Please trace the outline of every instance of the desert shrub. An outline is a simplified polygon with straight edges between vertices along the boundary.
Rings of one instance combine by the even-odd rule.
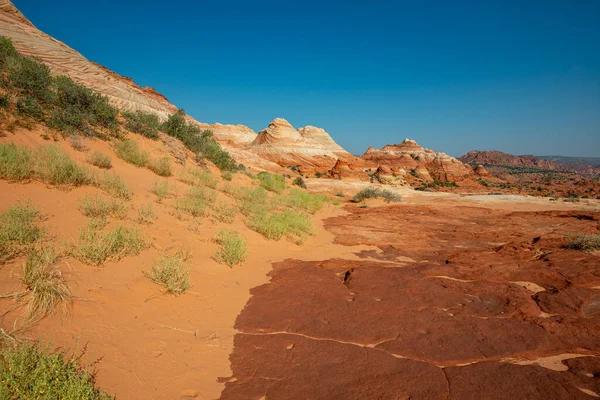
[[[269,239],[278,240],[285,237],[298,244],[302,243],[308,235],[312,234],[313,230],[312,224],[308,216],[304,213],[292,211],[287,211],[277,214],[268,215],[264,213],[256,215],[249,221],[249,227]]]
[[[0,96],[0,109],[8,109],[10,106],[10,100],[8,94],[3,94],[1,95]]]
[[[282,196],[279,201],[285,206],[298,210],[307,212],[311,214],[314,214],[323,208],[324,205],[330,202],[329,198],[327,196],[319,194],[311,194],[298,189],[290,189],[289,192]]]
[[[11,40],[8,38],[0,35],[0,69],[3,69],[6,62],[9,58],[19,57],[19,54],[14,47]]]
[[[240,166],[236,164],[234,160],[227,151],[223,150],[219,144],[215,140],[211,131],[202,131],[196,124],[186,121],[184,110],[180,109],[169,117],[162,125],[160,129],[167,134],[181,140],[187,148],[196,153],[199,159],[207,159],[214,163],[219,169],[227,171],[235,171],[240,169]]]
[[[39,212],[29,204],[25,203],[18,203],[11,206],[4,213],[0,214],[0,263],[8,260],[16,256],[33,243],[40,239],[43,234],[42,230],[37,224]]]
[[[233,177],[233,174],[229,171],[224,171],[221,175],[222,179],[226,181],[231,181]]]
[[[16,91],[23,94],[45,103],[51,101],[52,97],[51,84],[52,86],[52,79],[49,68],[39,60],[20,56],[12,56],[6,60],[4,65],[7,71],[10,84]]]
[[[247,251],[247,244],[242,237],[236,232],[232,230],[222,230],[217,233],[214,241],[221,246],[215,254],[215,259],[217,262],[225,264],[231,267],[235,266],[245,260]]]
[[[126,119],[125,128],[130,131],[155,140],[160,137],[158,133],[161,124],[157,115],[139,110],[134,112],[121,112]]]
[[[112,166],[112,162],[111,157],[102,153],[98,151],[94,151],[88,155],[87,160],[89,163],[97,167],[104,169],[110,169]]]
[[[75,400],[83,399],[90,400],[109,400],[113,398],[95,387],[95,376],[79,364],[81,356],[69,355],[64,351],[52,352],[48,346],[44,347],[39,343],[31,344],[26,342],[22,344],[11,344],[0,347],[0,398],[5,399],[52,399]]]
[[[174,294],[176,295],[184,293],[190,286],[188,275],[189,275],[189,267],[185,263],[186,257],[180,252],[172,256],[166,255],[155,261],[150,271],[145,273],[152,281],[164,287],[168,293]]]
[[[30,178],[32,174],[34,165],[34,160],[32,152],[30,149],[24,146],[18,146],[12,142],[8,144],[0,144],[0,178],[12,181],[21,181]]]
[[[22,282],[27,287],[27,292],[24,298],[27,303],[27,315],[30,320],[39,320],[52,313],[57,307],[62,306],[63,309],[68,309],[71,302],[71,291],[62,274],[55,264],[61,259],[61,254],[51,244],[33,248],[30,252],[23,268]]]
[[[369,198],[383,198],[387,203],[392,202],[401,202],[401,197],[400,195],[385,189],[373,188],[366,188],[355,194],[352,200],[353,202],[357,203]]]
[[[237,205],[241,213],[245,216],[251,216],[259,214],[265,214],[268,210],[267,202],[268,198],[268,195],[265,189],[261,187],[253,188],[245,188],[239,188],[236,194]]]
[[[567,249],[583,251],[589,251],[600,250],[600,234],[593,235],[595,234],[587,235],[579,234],[577,235],[568,235],[566,239],[567,241],[566,247]]]
[[[118,219],[122,219],[126,218],[128,209],[129,208],[125,202],[112,198],[106,200],[97,193],[94,195],[88,195],[81,199],[78,206],[81,212],[86,216],[91,217],[104,218],[110,215]]]
[[[104,191],[110,195],[114,197],[122,199],[127,200],[131,199],[133,192],[126,183],[124,183],[118,175],[114,174],[105,173],[103,178],[98,182],[98,186]]]
[[[151,189],[151,192],[155,194],[158,198],[159,202],[163,200],[169,193],[170,191],[168,180],[164,179],[166,180],[159,181],[157,180],[153,182],[153,185]]]
[[[297,177],[293,180],[292,184],[296,186],[298,186],[304,189],[308,188],[303,178],[301,177]]]
[[[88,149],[87,144],[87,140],[84,138],[78,135],[73,135],[69,137],[70,144],[72,148],[78,151],[83,152],[87,151]]]
[[[132,140],[126,140],[115,143],[115,152],[117,156],[127,162],[141,167],[146,165],[148,161],[149,157],[148,153],[139,149],[138,143]]]
[[[213,204],[216,200],[217,195],[216,191],[208,188],[198,187],[192,187],[185,192],[185,196],[192,198],[197,198],[205,201],[208,203]]]
[[[153,223],[156,218],[157,218],[155,213],[152,204],[148,204],[147,206],[140,206],[137,211],[138,211],[137,222],[141,224],[149,225]]]
[[[22,97],[17,100],[16,107],[18,113],[24,116],[32,118],[39,121],[44,117],[44,110],[40,104],[37,99],[29,95],[25,95],[27,96]]]
[[[120,226],[114,230],[104,233],[89,227],[82,229],[79,235],[79,239],[72,252],[73,256],[86,264],[98,266],[103,264],[107,260],[118,260],[124,257],[138,254],[146,245],[142,232],[137,229]]]
[[[200,198],[184,197],[177,200],[176,205],[176,209],[177,211],[186,213],[194,217],[203,217],[208,216],[209,212],[207,206],[206,201]]]
[[[152,159],[147,163],[147,167],[156,174],[164,177],[168,177],[172,175],[171,166],[169,157],[162,157],[164,158]]]
[[[36,152],[35,174],[41,180],[46,183],[54,185],[69,185],[78,186],[93,183],[93,178],[89,171],[72,160],[70,156],[56,145],[39,147]]]
[[[95,230],[99,230],[104,228],[108,223],[106,218],[101,216],[99,217],[93,217],[89,219],[88,224],[88,228]]]
[[[48,125],[67,134],[77,131],[89,136],[98,135],[89,126],[100,126],[108,129],[114,133],[118,131],[118,110],[110,104],[107,97],[101,95],[82,85],[76,83],[69,78],[64,76],[59,76],[54,79],[54,84],[56,92],[55,109],[52,117]]]
[[[212,209],[214,210],[213,217],[220,222],[227,223],[232,223],[234,220],[237,213],[236,207],[230,207],[226,205],[228,204],[223,203],[219,203]]]
[[[336,195],[338,197],[344,198],[345,197],[344,193],[340,191],[341,192],[337,192]]]
[[[206,186],[213,189],[217,187],[218,181],[212,174],[209,170],[192,167],[193,168],[186,168],[182,170],[178,178],[181,181],[189,185],[195,186],[199,185]]]
[[[257,177],[260,185],[269,191],[273,192],[277,194],[281,194],[285,188],[285,184],[284,180],[282,176],[278,174],[274,174],[272,175],[264,171],[259,173]]]

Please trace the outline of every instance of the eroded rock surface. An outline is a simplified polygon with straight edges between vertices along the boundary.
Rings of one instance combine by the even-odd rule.
[[[287,260],[274,264],[270,282],[252,290],[252,297],[236,321],[235,347],[231,358],[233,375],[227,382],[221,398],[408,399],[587,399],[600,394],[600,256],[564,249],[564,235],[573,232],[598,232],[600,212],[514,212],[475,207],[438,207],[401,205],[363,209],[352,207],[350,215],[327,219],[326,225],[341,245],[372,244],[380,249],[357,253],[364,261],[334,259],[323,261]]]

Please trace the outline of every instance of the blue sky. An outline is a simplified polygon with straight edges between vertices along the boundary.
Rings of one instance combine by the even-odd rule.
[[[81,52],[84,56],[134,80],[143,86],[152,86],[197,119],[205,122],[240,123],[259,131],[276,117],[286,118],[296,127],[311,125],[323,127],[346,149],[359,155],[370,145],[378,147],[412,137],[424,146],[458,156],[472,149],[496,149],[516,154],[600,156],[600,1],[515,0],[497,1],[259,1],[137,1],[13,0],[14,4],[40,29]]]

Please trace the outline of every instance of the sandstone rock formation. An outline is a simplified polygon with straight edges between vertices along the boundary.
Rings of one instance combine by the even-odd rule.
[[[360,158],[375,163],[380,166],[385,166],[400,170],[411,171],[420,178],[426,181],[431,181],[435,179],[442,181],[460,181],[468,177],[473,175],[473,171],[469,166],[464,164],[455,158],[443,153],[438,153],[431,150],[422,148],[415,140],[405,139],[402,143],[393,145],[387,145],[380,149],[374,150],[371,146]]]
[[[297,130],[287,121],[281,118],[277,118],[270,123],[268,127],[260,132],[253,142],[247,146],[247,150],[256,154],[263,158],[284,166],[292,166],[301,165],[304,170],[327,171],[331,169],[340,158],[352,158],[350,154],[334,142],[325,130],[309,126]]]
[[[467,153],[459,158],[462,162],[471,164],[494,165],[514,165],[526,167],[530,167],[549,170],[560,170],[562,166],[558,165],[551,161],[541,159],[532,155],[526,155],[516,156],[498,151],[480,151],[474,150]]]
[[[489,176],[489,172],[486,170],[484,166],[480,164],[474,170],[475,175],[482,177]]]

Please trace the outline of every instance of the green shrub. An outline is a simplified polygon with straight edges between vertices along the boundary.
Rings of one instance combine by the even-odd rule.
[[[298,186],[304,189],[308,188],[303,178],[301,177],[297,177],[293,180],[292,184],[296,186]]]
[[[52,90],[51,92],[52,79],[50,69],[38,59],[34,59],[20,56],[14,56],[7,59],[4,65],[8,73],[8,76],[11,86],[24,95],[28,95],[44,103],[50,102],[52,98]]]
[[[33,118],[37,120],[42,120],[44,116],[44,111],[37,99],[29,95],[24,96],[26,97],[19,98],[16,104],[17,112],[22,115]]]
[[[213,137],[212,131],[202,131],[195,123],[186,121],[184,110],[180,109],[169,117],[161,127],[165,133],[176,138],[180,139],[187,148],[196,153],[199,159],[207,159],[214,163],[220,169],[226,171],[236,171],[240,169],[240,166],[236,164],[234,160],[227,151],[223,150]]]
[[[285,184],[284,180],[282,176],[278,174],[274,174],[272,175],[264,171],[259,173],[257,177],[260,185],[269,191],[273,192],[277,194],[281,194],[285,188]]]
[[[10,106],[10,100],[8,95],[6,94],[2,94],[4,95],[0,95],[0,109],[8,109]]]
[[[222,179],[227,181],[231,181],[233,177],[233,174],[229,171],[224,171],[221,175]]]
[[[125,128],[130,131],[136,133],[154,140],[158,139],[160,137],[158,133],[161,124],[157,115],[139,110],[134,112],[121,112],[126,119]]]
[[[43,231],[37,224],[39,212],[29,204],[18,203],[11,206],[4,213],[0,214],[0,263],[8,260],[16,256],[33,243],[40,239],[43,235]]]
[[[361,202],[368,198],[383,198],[387,203],[392,202],[401,202],[402,200],[400,195],[385,189],[373,188],[366,188],[355,194],[352,201],[356,203]]]
[[[217,262],[225,264],[231,267],[235,266],[245,260],[247,251],[247,244],[241,236],[236,232],[232,230],[221,230],[216,235],[215,240],[221,247],[215,254],[215,259]]]
[[[193,187],[188,190],[185,193],[186,196],[192,198],[197,198],[205,201],[211,204],[216,201],[217,193],[213,190],[207,188],[199,187]]]
[[[340,191],[341,192],[337,192],[336,195],[338,197],[344,198],[345,197],[344,193]]]
[[[106,233],[98,232],[100,231],[88,227],[80,231],[79,240],[72,252],[72,255],[84,263],[97,266],[101,265],[107,260],[118,260],[124,257],[139,254],[141,250],[145,248],[146,244],[142,232],[137,229],[120,226],[114,230]]]
[[[138,215],[137,220],[138,223],[147,225],[151,225],[154,221],[157,218],[153,208],[152,204],[148,204],[147,206],[140,206],[137,211],[138,211]]]
[[[139,149],[138,143],[132,140],[126,140],[115,143],[115,152],[117,156],[127,162],[141,167],[146,165],[148,161],[149,157],[148,153]]]
[[[293,211],[286,211],[281,213],[272,215],[262,214],[255,215],[249,222],[249,227],[269,239],[278,240],[285,237],[298,244],[302,243],[313,231],[312,224],[309,218],[306,214]]]
[[[265,189],[261,187],[253,188],[245,188],[239,188],[236,194],[237,205],[241,213],[245,216],[253,216],[259,214],[265,214],[268,210],[267,202],[268,198],[268,195]]]
[[[88,195],[81,199],[79,203],[79,209],[85,216],[92,217],[97,217],[104,218],[110,215],[118,219],[125,219],[127,215],[128,207],[124,201],[119,201],[113,198],[106,200],[97,193],[94,195]]]
[[[83,168],[72,160],[70,156],[56,145],[50,145],[41,147],[37,149],[36,154],[35,175],[41,180],[46,183],[54,185],[69,185],[78,186],[93,183],[93,178],[87,169]]]
[[[11,40],[8,38],[0,35],[0,69],[4,69],[5,64],[8,59],[18,57],[20,56],[14,47]]]
[[[600,235],[596,234],[595,236],[594,234],[588,235],[579,234],[574,236],[569,234],[567,237],[567,243],[565,247],[572,250],[589,251],[600,250]]]
[[[104,191],[110,195],[114,197],[122,199],[127,200],[131,199],[133,192],[128,186],[128,185],[121,180],[120,176],[113,174],[105,173],[103,179],[98,182],[98,186]]]
[[[152,159],[148,162],[147,167],[156,174],[164,177],[168,177],[172,175],[171,166],[169,157],[165,157],[157,159]]]
[[[298,189],[290,189],[288,193],[279,199],[280,203],[293,209],[307,212],[313,214],[321,210],[324,205],[329,203],[330,201],[327,196],[319,194],[311,194]]]
[[[228,204],[222,203],[218,203],[214,208],[213,217],[220,222],[227,223],[231,223],[234,221],[237,211],[236,207],[230,207],[226,205]]]
[[[41,319],[50,314],[60,305],[64,309],[68,309],[71,303],[71,291],[62,274],[55,266],[60,259],[61,255],[52,245],[45,245],[37,248],[33,248],[29,254],[23,269],[22,282],[26,287],[28,292],[25,298],[27,302],[27,313],[29,320],[34,321]]]
[[[184,212],[194,217],[203,217],[208,216],[209,213],[207,208],[206,201],[200,198],[183,197],[177,200],[176,205],[176,210],[180,212]]]
[[[89,400],[109,400],[113,398],[95,387],[95,376],[80,365],[81,356],[67,355],[65,351],[55,352],[50,351],[49,347],[43,347],[39,343],[31,344],[26,342],[19,345],[10,344],[0,348],[0,398],[5,399],[51,399],[74,400],[84,399]]]
[[[71,145],[72,148],[78,151],[83,152],[87,151],[88,149],[87,144],[87,140],[81,136],[77,135],[73,135],[69,137],[69,141]]]
[[[179,175],[178,179],[183,182],[189,185],[196,186],[200,185],[209,187],[213,189],[217,187],[218,181],[212,174],[209,170],[193,167],[183,169]]]
[[[0,144],[0,178],[10,181],[21,181],[30,178],[32,174],[34,166],[34,159],[31,150],[24,146],[18,146],[12,142],[8,144]]]
[[[188,275],[189,275],[189,266],[185,265],[185,258],[181,252],[172,256],[163,256],[160,260],[155,260],[152,269],[148,272],[144,273],[154,282],[165,287],[167,293],[175,294],[176,295],[184,293],[190,286]]]
[[[104,169],[110,169],[112,166],[112,162],[111,157],[102,153],[98,151],[94,151],[88,155],[87,161],[91,164],[97,167]]]
[[[158,197],[159,202],[161,202],[169,193],[170,192],[168,180],[164,179],[166,180],[158,181],[154,181],[151,191],[153,193]]]
[[[56,91],[55,110],[52,118],[49,122],[50,126],[69,134],[75,131],[79,131],[87,135],[97,135],[89,126],[100,126],[110,130],[114,133],[118,132],[118,110],[110,104],[107,97],[101,95],[82,85],[73,82],[70,78],[63,76],[59,76],[54,79],[54,84]]]

